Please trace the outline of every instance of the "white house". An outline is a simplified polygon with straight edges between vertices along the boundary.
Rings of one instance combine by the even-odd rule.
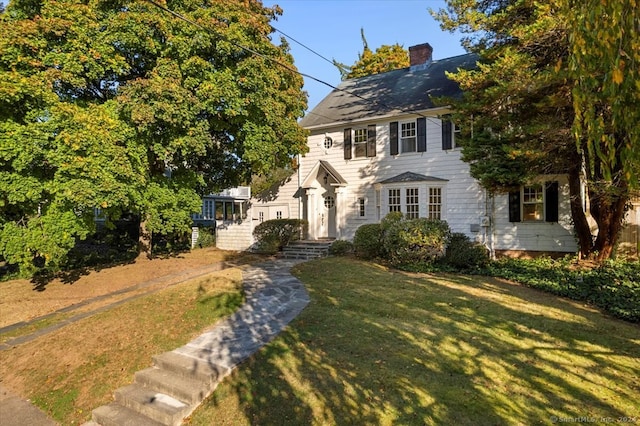
[[[390,211],[400,211],[411,217],[426,217],[446,220],[453,232],[460,232],[484,244],[493,252],[521,251],[536,252],[577,252],[570,216],[567,178],[562,175],[547,175],[513,193],[490,197],[470,174],[469,165],[461,160],[460,150],[456,145],[456,126],[447,119],[447,108],[435,107],[431,97],[456,96],[461,93],[457,85],[446,77],[445,72],[475,66],[476,57],[470,54],[432,61],[432,47],[426,44],[410,47],[411,67],[344,81],[301,120],[300,124],[311,132],[308,138],[309,152],[300,158],[297,174],[280,187],[275,197],[264,200],[254,196],[252,200],[253,223],[276,218],[303,218],[309,221],[308,239],[352,239],[359,225],[378,222]]]

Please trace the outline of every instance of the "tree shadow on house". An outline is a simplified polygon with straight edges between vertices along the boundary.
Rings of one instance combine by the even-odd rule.
[[[312,302],[281,335],[243,365],[205,402],[206,418],[212,421],[231,406],[240,406],[246,423],[263,425],[354,424],[544,424],[554,417],[562,418],[631,416],[640,392],[634,378],[640,377],[638,330],[636,325],[610,319],[589,308],[530,289],[497,280],[452,275],[444,277],[387,271],[373,264],[354,267],[335,259],[301,265],[299,274],[307,285]]]

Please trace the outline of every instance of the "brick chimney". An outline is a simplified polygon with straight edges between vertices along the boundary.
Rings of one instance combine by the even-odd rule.
[[[410,65],[412,68],[417,65],[422,65],[427,63],[432,60],[432,55],[433,49],[429,43],[425,43],[418,45],[409,47]]]

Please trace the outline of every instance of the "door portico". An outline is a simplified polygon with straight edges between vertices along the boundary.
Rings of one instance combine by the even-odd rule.
[[[304,180],[301,186],[305,195],[303,203],[304,216],[307,220],[309,225],[307,238],[312,240],[323,239],[334,239],[340,237],[340,220],[341,216],[340,211],[344,208],[342,196],[346,182],[328,162],[320,160]]]

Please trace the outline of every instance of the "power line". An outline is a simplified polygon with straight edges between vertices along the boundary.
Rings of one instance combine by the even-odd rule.
[[[291,40],[320,58],[334,66],[335,66],[344,70],[344,67],[332,60],[330,60],[321,54],[317,52],[313,49],[280,30],[272,26],[271,25],[272,30],[276,31],[283,35],[285,37]]]
[[[268,56],[248,47],[244,46],[229,39],[225,36],[221,34],[214,34],[218,37],[238,48],[246,51],[261,58],[276,64],[291,72],[310,79],[333,89],[347,94],[369,103],[373,102],[391,110],[396,109],[381,101],[368,99],[362,96],[344,89],[340,88],[313,76],[302,72],[279,60]],[[153,0],[143,0],[162,10],[181,20],[197,27],[211,34],[211,30],[200,24],[176,12],[161,5]],[[421,117],[432,120],[436,123],[436,120],[419,112],[407,110],[401,108],[397,108],[399,111],[410,114],[415,114]],[[221,22],[225,21],[217,19]]]

